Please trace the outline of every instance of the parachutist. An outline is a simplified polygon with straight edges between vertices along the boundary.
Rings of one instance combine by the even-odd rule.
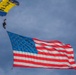
[[[6,19],[4,19],[3,26],[4,29],[6,29]]]

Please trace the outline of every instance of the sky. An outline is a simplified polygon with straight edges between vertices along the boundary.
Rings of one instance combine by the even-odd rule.
[[[16,0],[19,1],[20,5],[15,7],[11,9],[7,15],[3,17],[0,16],[0,75],[76,75],[76,70],[64,70],[54,69],[50,69],[30,68],[26,68],[14,67],[12,66],[13,62],[13,52],[9,37],[8,36],[6,31],[10,31],[11,32],[21,35],[30,37],[35,38],[37,38],[43,40],[58,40],[66,44],[71,44],[74,50],[75,59],[76,61],[76,0]],[[3,29],[2,25],[3,21],[6,17],[7,21],[7,24],[6,29],[7,30]]]

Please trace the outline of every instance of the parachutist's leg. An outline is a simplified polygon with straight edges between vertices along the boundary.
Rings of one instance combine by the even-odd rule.
[[[3,26],[4,29],[6,29],[6,26]]]
[[[6,29],[6,27],[3,28]]]

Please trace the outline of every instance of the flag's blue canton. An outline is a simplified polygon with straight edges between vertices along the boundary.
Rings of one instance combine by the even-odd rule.
[[[17,34],[12,33],[7,31],[10,39],[11,41],[12,46],[13,50],[26,52],[35,53],[37,54],[38,52],[36,49],[35,44],[32,38],[28,38],[28,37],[21,36]]]

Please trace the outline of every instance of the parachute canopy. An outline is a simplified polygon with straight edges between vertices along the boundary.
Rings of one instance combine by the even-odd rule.
[[[0,16],[6,16],[6,15],[10,10],[11,9],[15,6],[20,4],[19,3],[19,2],[15,0],[4,0],[0,1]]]

